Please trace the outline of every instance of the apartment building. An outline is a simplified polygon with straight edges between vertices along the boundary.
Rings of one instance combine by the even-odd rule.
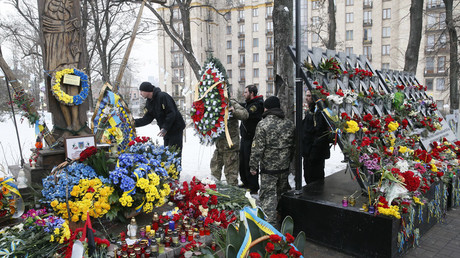
[[[235,98],[242,97],[245,85],[256,84],[259,89],[259,93],[265,96],[274,95],[274,42],[272,12],[273,8],[273,0],[241,0],[235,1],[199,0],[194,2],[195,5],[208,4],[216,8],[220,14],[211,8],[193,8],[190,15],[191,19],[192,42],[194,53],[199,63],[203,65],[209,55],[217,57],[226,69],[231,87],[231,93]],[[164,31],[159,31],[159,65],[165,71],[160,73],[159,84],[162,89],[172,95],[181,110],[187,112],[193,100],[193,89],[198,82],[193,72],[181,51]],[[183,32],[180,21],[180,12],[174,10],[171,21],[176,22],[178,31]],[[163,17],[169,17],[169,9],[159,9]]]
[[[337,42],[336,50],[345,52],[349,54],[364,55],[370,60],[375,69],[382,69],[403,70],[404,66],[405,53],[409,39],[410,25],[410,7],[411,1],[389,0],[336,0]],[[446,31],[445,14],[445,8],[443,0],[426,0],[424,4],[422,38],[416,75],[420,82],[428,87],[428,91],[434,98],[440,108],[449,103],[449,94],[447,66],[449,59],[448,35]],[[323,39],[327,37],[327,3],[321,4],[321,0],[307,1],[308,23],[308,46],[324,47]],[[454,16],[460,16],[460,5],[454,2]]]

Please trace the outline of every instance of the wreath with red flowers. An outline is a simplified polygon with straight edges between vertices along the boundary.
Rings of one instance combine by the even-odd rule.
[[[225,70],[220,62],[217,58],[212,57],[207,60],[206,64],[200,72],[201,79],[195,90],[195,100],[192,105],[191,111],[191,115],[196,131],[200,138],[200,142],[204,144],[212,144],[225,130],[225,122],[228,117],[228,113],[227,109],[228,105],[227,82],[227,76]]]

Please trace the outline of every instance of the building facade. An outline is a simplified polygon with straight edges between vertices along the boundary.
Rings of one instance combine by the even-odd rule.
[[[206,7],[192,8],[190,15],[191,21],[192,43],[194,53],[199,63],[203,65],[209,55],[217,57],[226,69],[229,79],[232,98],[242,99],[242,94],[246,85],[253,84],[258,85],[259,93],[265,96],[274,94],[274,45],[272,13],[273,9],[273,0],[245,0],[235,1],[203,0],[192,3],[196,6],[206,4],[215,7],[215,9]],[[165,91],[171,94],[176,101],[180,109],[187,113],[193,101],[193,96],[194,87],[198,82],[192,70],[178,46],[174,44],[166,32],[161,30],[158,34],[159,45],[158,49],[160,70],[159,86]],[[177,31],[184,33],[180,20],[180,12],[173,10],[172,21],[176,26]],[[158,9],[163,17],[170,17],[170,9]]]
[[[337,28],[336,37],[337,41],[336,50],[349,54],[364,55],[370,60],[375,69],[381,69],[404,70],[405,54],[409,38],[410,28],[410,9],[411,1],[387,0],[336,0],[336,16]],[[445,20],[446,12],[443,0],[426,0],[424,4],[422,37],[419,54],[419,60],[416,75],[420,82],[427,86],[429,94],[433,96],[440,108],[449,103],[448,70],[449,54],[448,37]],[[327,12],[327,1],[322,5],[322,0],[307,1],[308,5],[308,45],[311,46],[324,48],[327,32],[328,17]],[[454,2],[454,17],[460,16],[460,5]]]

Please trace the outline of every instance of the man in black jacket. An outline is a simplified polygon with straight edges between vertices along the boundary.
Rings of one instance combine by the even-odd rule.
[[[325,160],[330,158],[329,133],[329,128],[327,122],[318,108],[316,108],[316,104],[313,99],[310,91],[307,91],[306,96],[306,100],[308,107],[304,120],[302,121],[303,127],[303,151],[304,178],[307,184],[324,179]]]
[[[243,105],[249,113],[249,116],[247,120],[242,121],[240,128],[241,141],[240,142],[240,177],[244,188],[249,188],[252,194],[257,194],[259,187],[258,178],[258,174],[253,175],[250,173],[250,169],[249,165],[251,153],[251,148],[257,124],[262,119],[262,115],[264,111],[264,106],[263,108],[264,101],[262,95],[257,96],[258,90],[255,85],[249,85],[245,87],[244,93],[244,97],[246,102]]]
[[[167,92],[162,92],[160,88],[154,86],[149,82],[142,82],[139,89],[141,96],[147,99],[146,103],[144,116],[139,119],[135,119],[135,126],[138,127],[144,126],[150,124],[155,118],[161,131],[157,136],[164,137],[164,146],[175,146],[181,158],[183,131],[185,127],[184,119],[178,110],[175,102],[171,96]]]

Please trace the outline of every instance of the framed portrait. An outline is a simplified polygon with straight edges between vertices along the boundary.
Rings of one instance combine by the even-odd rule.
[[[90,134],[92,135],[78,136],[74,136],[65,138],[65,150],[66,158],[69,159],[78,159],[80,155],[81,152],[87,148],[92,146],[96,147],[95,134]]]

